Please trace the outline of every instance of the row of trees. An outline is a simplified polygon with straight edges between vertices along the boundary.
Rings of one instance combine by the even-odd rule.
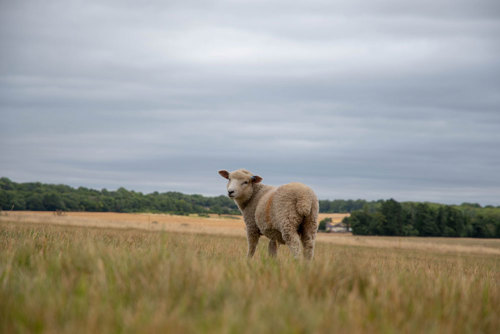
[[[96,190],[80,187],[76,189],[65,185],[53,185],[38,183],[16,183],[6,178],[0,178],[0,209],[5,210],[18,210],[51,211],[59,210],[68,211],[115,212],[163,212],[183,215],[193,213],[240,214],[234,202],[225,196],[211,197],[205,197],[201,195],[187,195],[177,192],[153,193],[145,194],[120,188],[116,191]]]
[[[418,203],[410,202],[400,203],[391,199],[386,201],[379,201],[365,206],[363,210],[353,212],[350,217],[345,218],[345,223],[351,226],[353,234],[362,235],[412,236],[432,236],[500,238],[500,207],[489,207],[483,208],[479,205],[465,203],[459,206],[442,205],[431,203]]]
[[[366,205],[370,203],[376,203],[374,202],[368,202],[365,200],[360,199],[354,200],[342,200],[336,199],[338,200],[320,200],[319,202],[320,212],[325,213],[348,213],[361,209]]]
[[[163,212],[179,214],[202,213],[240,214],[234,202],[225,196],[213,197],[206,197],[199,195],[190,195],[174,192],[144,194],[120,188],[115,191],[89,189],[84,187],[74,188],[64,185],[54,185],[37,183],[16,183],[5,177],[0,179],[0,208],[4,210],[23,210],[46,211],[58,210],[69,211],[83,211],[104,212],[108,211],[119,212]],[[372,205],[378,202],[369,202],[359,199],[357,200],[319,200],[320,212],[325,213],[341,213],[350,212],[361,209],[367,205]]]
[[[464,203],[459,206],[452,206],[430,203],[398,202],[392,199],[386,201],[344,200],[320,200],[320,212],[325,213],[352,212],[350,217],[344,221],[351,226],[354,234],[365,235],[426,236],[471,237],[500,237],[500,207],[482,207],[478,204]],[[115,191],[89,189],[84,187],[74,188],[64,185],[53,185],[38,183],[17,183],[5,178],[0,178],[0,206],[1,210],[66,211],[119,212],[157,212],[179,214],[189,214],[193,213],[204,214],[212,213],[221,214],[240,214],[234,202],[225,196],[209,197],[198,195],[187,195],[177,192],[153,193],[145,194],[120,188]]]

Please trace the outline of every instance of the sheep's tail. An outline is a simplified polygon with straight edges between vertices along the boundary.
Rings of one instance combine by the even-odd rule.
[[[306,196],[301,196],[297,199],[297,203],[296,207],[299,214],[305,217],[309,217],[316,222],[318,216],[319,206],[318,200],[315,194],[310,189]]]
[[[319,223],[318,224],[319,205],[318,201],[314,193],[311,191],[310,195],[306,197],[298,199],[297,204],[297,210],[299,214],[303,217],[300,226],[299,230],[299,234],[304,235],[312,236],[313,240],[315,234],[318,229]]]
[[[318,200],[315,198],[313,201],[309,217],[309,220],[316,226],[316,230],[318,225],[319,204]]]

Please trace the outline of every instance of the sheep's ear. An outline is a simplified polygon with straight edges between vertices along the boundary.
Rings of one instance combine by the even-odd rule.
[[[255,183],[259,183],[263,180],[262,177],[258,176],[252,176],[252,182]]]
[[[223,177],[227,179],[229,179],[229,172],[225,170],[220,170],[218,173]]]

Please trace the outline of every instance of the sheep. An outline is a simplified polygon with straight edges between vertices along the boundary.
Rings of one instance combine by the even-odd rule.
[[[312,260],[314,253],[315,239],[318,228],[317,220],[319,209],[318,199],[312,189],[302,183],[291,183],[277,187],[261,184],[262,178],[244,169],[240,169],[232,172],[221,170],[217,173],[228,180],[227,186],[228,196],[235,201],[243,216],[247,232],[248,249],[247,258],[253,258],[260,236],[263,235],[269,238],[268,252],[271,257],[276,257],[279,244],[286,244],[296,260],[300,257],[300,243],[302,243],[304,259]]]

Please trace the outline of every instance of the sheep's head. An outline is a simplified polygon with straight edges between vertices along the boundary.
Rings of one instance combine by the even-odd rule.
[[[233,199],[239,201],[243,201],[247,200],[252,196],[253,192],[254,185],[262,181],[262,177],[254,175],[250,172],[244,169],[240,169],[235,171],[231,172],[224,170],[220,170],[219,173],[220,175],[228,180],[227,186],[228,196]]]

